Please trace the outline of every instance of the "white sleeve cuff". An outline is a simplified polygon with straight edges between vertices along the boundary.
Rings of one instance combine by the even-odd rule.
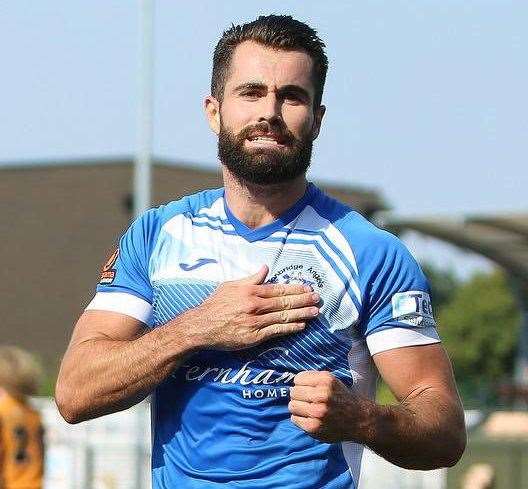
[[[421,329],[414,329],[394,327],[375,332],[367,336],[366,341],[371,355],[387,350],[409,346],[414,346],[439,343],[440,339],[435,328],[431,327]]]
[[[131,294],[120,292],[97,292],[93,299],[86,308],[86,310],[101,310],[121,313],[132,317],[148,325],[152,325],[152,305],[146,301],[138,297]]]

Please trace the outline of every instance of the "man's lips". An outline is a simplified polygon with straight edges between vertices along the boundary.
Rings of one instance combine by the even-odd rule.
[[[286,142],[286,138],[280,135],[269,133],[255,133],[250,135],[246,138],[249,142],[261,145],[285,145],[287,141]]]

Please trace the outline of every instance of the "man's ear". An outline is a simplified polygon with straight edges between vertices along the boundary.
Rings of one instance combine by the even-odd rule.
[[[220,131],[220,103],[216,98],[209,94],[204,100],[204,110],[210,127],[214,133],[218,135]]]
[[[312,132],[312,140],[314,140],[318,137],[320,130],[323,118],[326,111],[326,107],[324,105],[320,105],[316,110]]]

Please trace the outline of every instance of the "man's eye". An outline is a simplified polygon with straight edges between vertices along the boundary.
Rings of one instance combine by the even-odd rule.
[[[285,93],[283,97],[284,100],[289,103],[302,103],[303,101],[303,97],[297,93]]]
[[[284,97],[285,101],[289,103],[296,104],[302,103],[303,100],[302,99],[300,96],[293,94],[289,95],[287,95]]]
[[[250,98],[256,98],[260,96],[260,92],[256,91],[248,91],[242,93],[242,96]]]

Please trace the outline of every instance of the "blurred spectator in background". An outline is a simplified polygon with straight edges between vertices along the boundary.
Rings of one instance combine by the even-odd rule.
[[[41,377],[41,368],[33,356],[19,347],[0,345],[0,489],[41,489],[43,477],[43,429],[40,414],[31,407],[28,401],[28,397],[37,393]]]
[[[487,464],[478,463],[470,466],[463,479],[462,489],[495,489],[495,471],[491,465]]]

